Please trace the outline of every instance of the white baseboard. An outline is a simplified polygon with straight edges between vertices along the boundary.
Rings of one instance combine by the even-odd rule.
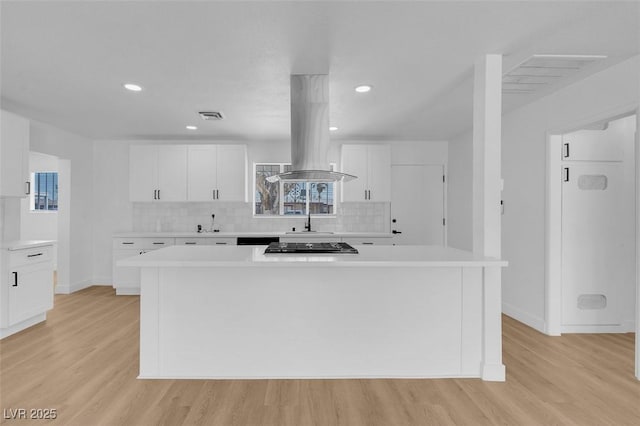
[[[109,276],[98,276],[93,278],[93,286],[112,286],[112,278]]]
[[[140,288],[138,287],[117,287],[116,290],[116,295],[140,295]]]
[[[85,280],[76,283],[70,284],[62,284],[58,283],[55,288],[55,294],[70,294],[72,293],[94,285],[92,280]]]
[[[28,319],[20,322],[9,327],[0,329],[0,339],[2,339],[30,327],[46,320],[46,312],[44,312]]]
[[[507,303],[503,302],[502,305],[502,312],[506,315],[544,334],[548,334],[545,331],[545,324],[544,320],[521,310]]]
[[[627,333],[635,331],[635,323],[632,321],[625,321],[621,324],[605,325],[562,325],[561,327],[562,333],[587,333],[591,334],[596,333]]]

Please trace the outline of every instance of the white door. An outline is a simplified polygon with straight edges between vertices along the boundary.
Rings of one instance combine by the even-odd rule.
[[[627,234],[631,234],[634,226],[628,227],[621,197],[623,193],[623,163],[607,163],[585,162],[580,164],[570,163],[563,164],[564,180],[562,189],[562,322],[564,326],[577,325],[620,325],[620,305],[621,289],[629,283],[624,283],[628,276],[629,254],[633,253],[633,239],[629,239]]]
[[[444,174],[443,165],[392,165],[391,170],[391,228],[394,233],[394,244],[403,245],[445,245],[444,186],[443,178]]]

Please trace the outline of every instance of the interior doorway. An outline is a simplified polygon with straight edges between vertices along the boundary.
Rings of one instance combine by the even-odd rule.
[[[393,234],[394,244],[411,245],[446,245],[445,183],[444,179],[445,173],[443,165],[393,165],[391,169],[391,229]],[[408,188],[419,188],[419,190],[413,190]]]
[[[548,135],[547,156],[547,178],[546,221],[545,332],[550,335],[575,332],[631,332],[640,328],[639,311],[636,306],[640,301],[640,285],[636,275],[638,264],[637,247],[640,216],[636,214],[638,202],[637,167],[639,162],[637,122],[639,111],[620,110],[571,128],[553,132]],[[615,148],[609,137],[619,137],[626,127],[629,136]],[[640,378],[640,346],[636,338],[636,376]]]

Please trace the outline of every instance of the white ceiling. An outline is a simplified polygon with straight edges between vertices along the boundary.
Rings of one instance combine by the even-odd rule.
[[[341,128],[331,138],[443,140],[469,128],[471,121],[473,63],[485,53],[503,53],[505,72],[534,54],[609,55],[607,59],[534,94],[504,94],[505,112],[598,70],[640,53],[639,30],[640,2],[482,1],[460,2],[339,1],[257,2],[125,2],[35,2],[1,1],[1,97],[2,107],[91,138],[177,138],[278,140],[289,138],[289,75],[293,73],[330,73],[331,124]],[[226,120],[202,122],[196,112],[203,110],[222,110]],[[123,82],[141,83],[145,90],[137,94],[123,90]],[[352,89],[362,82],[374,85],[374,90],[362,96]],[[196,132],[184,130],[187,123],[200,126]]]

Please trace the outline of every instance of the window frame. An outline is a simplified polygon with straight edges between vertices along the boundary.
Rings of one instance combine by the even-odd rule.
[[[35,171],[30,173],[30,176],[32,184],[32,189],[29,195],[29,213],[43,213],[47,214],[52,213],[57,213],[59,210],[59,172],[54,170],[50,171],[43,170],[41,171]],[[55,194],[56,208],[54,209],[36,209],[36,193],[39,193],[39,189],[37,185],[37,174],[56,174]]]
[[[280,173],[284,173],[286,166],[291,166],[291,163],[283,162],[253,162],[252,187],[252,214],[254,218],[286,218],[307,217],[309,213],[301,215],[284,214],[285,197],[283,188],[284,182],[279,181],[278,214],[271,215],[259,214],[256,213],[256,172],[257,166],[279,166]],[[316,214],[312,213],[310,217],[319,218],[336,218],[337,216],[339,195],[337,182],[333,182],[333,213],[329,214]],[[306,211],[308,212],[310,207],[311,199],[310,195],[311,191],[307,186],[314,182],[304,182],[307,193],[306,197]],[[336,163],[330,163],[330,166],[335,170],[337,166]]]

